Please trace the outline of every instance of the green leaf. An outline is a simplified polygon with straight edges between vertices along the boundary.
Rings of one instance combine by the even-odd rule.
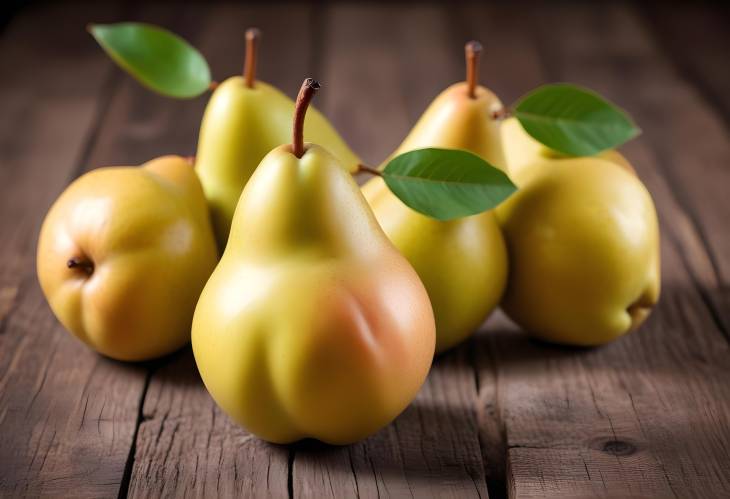
[[[112,59],[121,67],[144,85],[152,90],[164,95],[177,98],[193,98],[208,90],[211,80],[210,69],[204,57],[193,47],[183,39],[167,30],[148,24],[125,22],[116,24],[100,25],[90,25],[89,31]]]
[[[593,155],[607,149],[615,148],[639,134],[640,130],[625,112],[590,90],[569,84],[553,84],[540,87],[521,98],[515,107],[514,114],[529,135],[550,148],[565,154],[577,156]]]
[[[495,207],[515,191],[516,187],[505,173],[485,161],[478,156],[465,150],[428,148],[407,152],[392,159],[381,173],[386,184],[397,197],[409,207],[423,214],[439,220],[448,220],[473,215]]]

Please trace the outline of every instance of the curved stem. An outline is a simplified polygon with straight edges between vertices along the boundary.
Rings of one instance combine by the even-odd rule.
[[[305,116],[310,102],[317,90],[320,90],[320,84],[311,78],[306,78],[303,83],[296,100],[293,123],[292,146],[292,152],[296,157],[301,158],[304,153],[304,146],[303,131]]]
[[[476,41],[470,41],[465,45],[466,63],[466,79],[468,90],[468,96],[472,99],[476,97],[475,89],[476,89],[478,79],[479,57],[482,50],[482,45]]]
[[[259,29],[255,28],[248,28],[245,35],[246,41],[246,53],[243,76],[244,76],[245,84],[248,88],[253,88],[255,83],[257,56],[258,43],[261,37],[261,33]]]
[[[77,268],[83,270],[87,275],[91,275],[94,270],[94,266],[93,262],[85,258],[79,258],[75,257],[67,260],[67,267],[70,269],[75,269]]]

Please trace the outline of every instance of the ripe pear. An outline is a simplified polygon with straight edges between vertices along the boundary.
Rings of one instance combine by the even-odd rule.
[[[637,176],[619,162],[597,157],[563,158],[536,157],[532,163],[525,163],[518,177],[519,190],[497,209],[509,252],[510,274],[502,306],[506,313],[529,333],[543,340],[569,345],[590,346],[605,344],[635,329],[646,319],[659,297],[660,286],[658,221],[651,196]]]
[[[508,267],[505,244],[494,215],[491,211],[468,217],[449,221],[441,221],[422,215],[402,203],[387,187],[382,178],[375,177],[363,187],[363,192],[384,231],[395,245],[414,267],[426,287],[433,306],[437,329],[436,351],[440,352],[457,344],[474,332],[499,302],[505,287]],[[502,102],[489,90],[476,84],[476,62],[480,47],[475,41],[467,44],[467,82],[454,84],[439,95],[428,108],[393,156],[412,150],[430,147],[467,150],[480,156],[492,165],[503,168],[505,164],[498,123],[492,115],[502,109]]]
[[[40,284],[53,312],[66,328],[90,347],[111,358],[128,361],[146,360],[171,353],[189,341],[193,311],[201,290],[216,264],[217,252],[203,192],[189,160],[176,156],[165,156],[136,167],[111,167],[95,169],[74,181],[53,204],[42,225],[37,252],[37,267]]]
[[[194,355],[203,380],[214,399],[234,420],[259,437],[275,443],[286,443],[309,437],[333,444],[347,444],[363,438],[389,423],[410,403],[425,379],[431,363],[435,341],[435,324],[427,294],[414,270],[385,237],[350,174],[322,146],[296,143],[277,147],[264,158],[243,191],[233,221],[230,238],[224,254],[201,295],[193,320],[192,341]],[[306,96],[317,89],[316,81],[306,80],[301,93]],[[295,117],[302,117],[306,104],[298,105]]]
[[[227,79],[215,89],[206,108],[201,125],[196,160],[196,170],[200,178],[210,210],[217,241],[220,249],[224,248],[228,237],[235,208],[243,188],[253,172],[264,156],[275,147],[288,142],[291,138],[291,117],[294,110],[294,102],[278,89],[261,81],[255,81],[257,30],[247,30],[247,62],[244,76],[235,76]],[[343,140],[325,117],[314,108],[307,113],[305,138],[322,145],[334,154],[346,169],[354,171],[360,161]]]

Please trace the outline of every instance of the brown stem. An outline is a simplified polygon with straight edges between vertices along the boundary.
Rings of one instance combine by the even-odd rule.
[[[479,57],[482,50],[482,45],[476,41],[470,41],[465,45],[466,63],[466,79],[468,91],[468,96],[472,99],[476,97],[475,89],[476,89],[478,79]]]
[[[493,112],[491,116],[494,120],[500,121],[509,118],[512,114],[509,108],[504,107],[494,112]]]
[[[259,29],[255,28],[248,28],[245,35],[246,41],[246,55],[243,76],[244,76],[245,84],[249,89],[254,87],[256,73],[257,53],[258,43],[261,37],[261,33]]]
[[[310,102],[317,90],[320,90],[320,84],[311,78],[306,78],[301,87],[296,100],[293,123],[292,148],[292,152],[296,157],[301,158],[304,153],[304,146],[303,131],[306,112]]]
[[[369,167],[365,165],[361,164],[357,164],[357,171],[356,169],[355,174],[364,173],[368,173],[373,175],[383,177],[382,172],[381,172],[375,168]]]
[[[91,275],[94,270],[94,266],[93,262],[85,258],[79,258],[75,257],[67,260],[67,267],[70,269],[75,269],[77,268],[83,270],[87,275]]]

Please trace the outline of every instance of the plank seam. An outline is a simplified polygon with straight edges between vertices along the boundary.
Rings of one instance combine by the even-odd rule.
[[[118,495],[118,499],[123,499],[128,497],[129,489],[131,483],[131,479],[136,453],[136,446],[138,433],[144,418],[144,402],[151,382],[154,369],[148,369],[145,379],[145,383],[139,398],[138,412],[129,453],[127,457]]]

